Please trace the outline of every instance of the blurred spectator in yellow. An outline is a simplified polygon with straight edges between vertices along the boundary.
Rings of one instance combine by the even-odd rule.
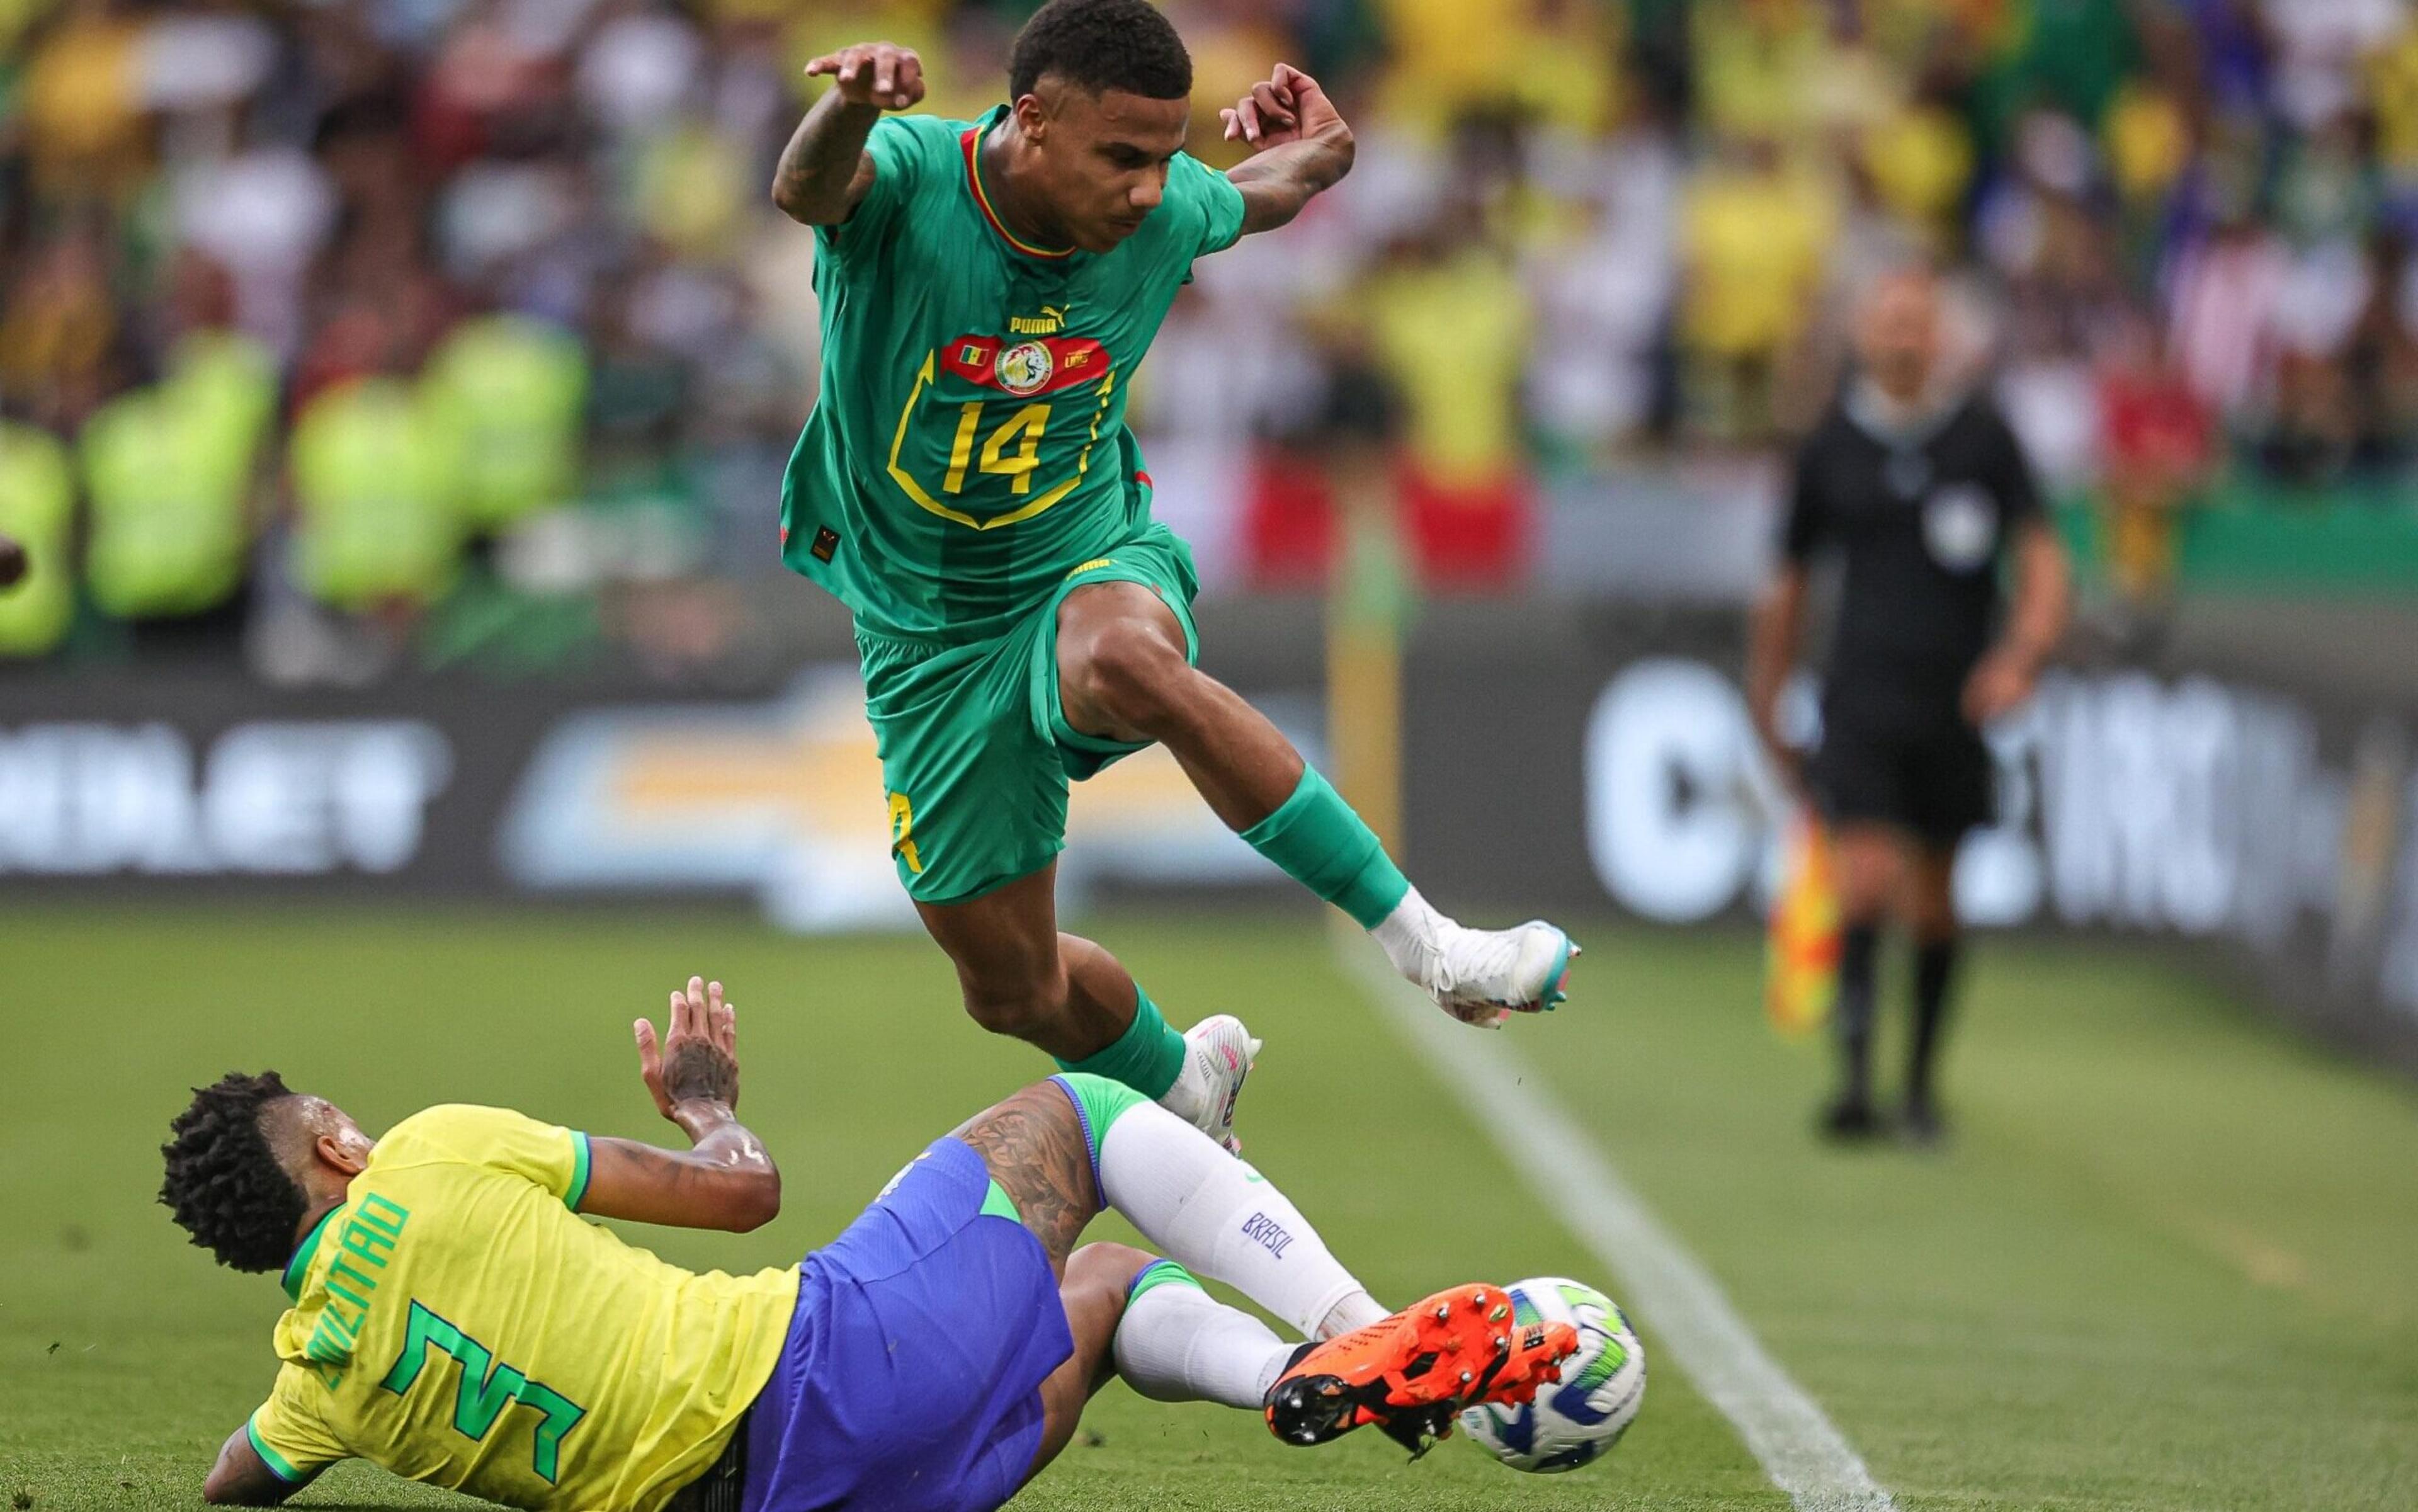
[[[1683,209],[1681,331],[1691,359],[1687,383],[1701,424],[1713,436],[1735,439],[1761,434],[1769,420],[1773,383],[1784,357],[1804,334],[1840,216],[1834,195],[1814,174],[1787,166],[1777,145],[1767,139],[1744,139],[1729,144],[1691,186]]]
[[[128,390],[101,407],[84,427],[78,444],[92,519],[84,569],[95,604],[110,616],[136,621],[187,619],[229,606],[243,585],[253,531],[253,488],[257,458],[273,405],[273,369],[265,351],[239,337],[211,335],[188,338],[162,382]]]
[[[1521,114],[1584,131],[1603,125],[1620,45],[1620,16],[1615,8],[1579,0],[1509,0],[1494,5],[1472,4],[1467,0],[1375,0],[1391,47],[1391,66],[1384,76],[1376,113],[1389,124],[1408,126],[1433,135],[1473,110]]]
[[[742,213],[754,207],[759,187],[754,168],[731,141],[705,123],[687,119],[655,135],[639,159],[633,192],[639,224],[646,232],[686,259],[709,262],[727,259],[734,250]]]
[[[235,332],[204,328],[182,337],[170,351],[165,363],[165,389],[177,412],[198,425],[212,446],[196,459],[222,487],[245,489],[255,473],[275,416],[279,389],[274,354],[264,343]]]
[[[2374,117],[2376,156],[2388,180],[2404,199],[2418,189],[2418,10],[2406,15],[2399,32],[2366,60],[2364,84]]]
[[[1982,60],[2004,52],[2019,33],[2023,0],[1861,0],[1856,8],[1864,35],[1898,75],[1911,78],[1940,71],[1962,77],[1977,69]]]
[[[140,49],[143,28],[117,0],[68,0],[54,23],[36,41],[21,84],[21,104],[34,191],[43,198],[56,201],[87,198],[116,202],[136,190],[151,158],[143,113]]]
[[[2120,202],[2129,208],[2146,206],[2166,196],[2188,169],[2198,145],[2199,116],[2211,107],[2202,88],[2203,59],[2198,42],[2180,9],[2161,5],[2139,9],[2139,43],[2144,69],[2118,85],[2099,130],[2113,186]]]
[[[1918,234],[1925,252],[1937,255],[1952,249],[1958,237],[1957,220],[1970,187],[1975,162],[1973,147],[1961,121],[1938,101],[1918,97],[1888,109],[1860,134],[1859,160],[1883,206]]]
[[[2170,25],[2150,30],[2144,38],[2158,64],[2154,72],[2127,81],[2111,102],[2101,130],[2101,143],[2115,200],[2123,265],[2128,276],[2137,282],[2152,275],[2177,188],[2191,166],[2197,130],[2191,114],[2196,83],[2188,38]]]
[[[1815,0],[1698,0],[1689,8],[1696,68],[1695,86],[1700,118],[1715,137],[1798,143],[1819,123],[1827,77],[1836,62],[1827,8]]]
[[[0,592],[0,657],[20,658],[43,655],[62,642],[72,619],[75,601],[74,574],[69,558],[75,489],[66,449],[46,431],[15,420],[0,420],[0,539],[12,539],[26,555],[26,573],[14,587]]]
[[[304,592],[323,605],[357,613],[418,609],[431,603],[451,587],[457,573],[463,531],[460,506],[462,469],[458,439],[414,384],[401,376],[386,374],[347,379],[322,389],[297,417],[290,450],[291,482],[297,528],[295,576]]]
[[[459,494],[465,528],[475,536],[495,532],[533,512],[567,503],[576,493],[583,451],[581,432],[588,389],[588,363],[579,341],[559,327],[525,316],[497,313],[459,323],[431,354],[421,381],[432,420],[456,436],[462,469]]]
[[[1423,576],[1438,586],[1502,586],[1525,565],[1527,521],[1520,389],[1531,331],[1530,307],[1523,285],[1496,246],[1450,230],[1460,218],[1447,216],[1430,235],[1404,243],[1375,274],[1366,294],[1377,368],[1402,404],[1401,503]]]
[[[54,0],[0,0],[0,51],[12,58],[22,56],[23,39],[32,28],[47,19],[54,8]]]

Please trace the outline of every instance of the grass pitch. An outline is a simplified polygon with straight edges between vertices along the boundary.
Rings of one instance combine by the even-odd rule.
[[[1961,1138],[1941,1156],[1828,1152],[1806,1137],[1821,1057],[1774,1041],[1759,1020],[1756,950],[1744,937],[1593,932],[1572,1007],[1509,1031],[1640,1191],[1725,1284],[1739,1310],[1906,1508],[2350,1509],[2418,1506],[2418,1101],[2407,1087],[2311,1051],[2202,988],[2128,955],[1986,941],[1977,955],[1948,1086]],[[152,1202],[163,1128],[193,1081],[269,1063],[376,1128],[436,1100],[493,1101],[604,1133],[664,1137],[635,1079],[626,1024],[693,970],[722,975],[741,1009],[746,1114],[783,1162],[788,1207],[774,1226],[743,1239],[630,1229],[666,1256],[698,1267],[781,1264],[832,1234],[923,1143],[1048,1065],[962,1020],[945,962],[922,939],[796,941],[722,914],[37,909],[0,917],[14,1093],[0,1107],[0,1497],[33,1509],[189,1506],[215,1446],[268,1386],[274,1280],[218,1272]],[[1308,912],[1243,919],[1112,916],[1094,924],[1178,1020],[1237,1010],[1270,1042],[1242,1110],[1250,1152],[1381,1295],[1400,1299],[1451,1281],[1566,1272],[1622,1288],[1527,1194],[1330,961],[1324,934]],[[1785,1508],[1786,1501],[1657,1345],[1657,1320],[1640,1316],[1654,1382],[1640,1423],[1610,1461],[1562,1478],[1516,1477],[1457,1441],[1413,1465],[1373,1434],[1311,1453],[1283,1449],[1247,1415],[1103,1393],[1078,1444],[1018,1504],[1038,1508]],[[391,1508],[468,1503],[347,1465],[293,1504]]]

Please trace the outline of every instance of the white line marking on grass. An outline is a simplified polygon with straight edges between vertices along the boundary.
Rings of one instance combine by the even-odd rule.
[[[1894,1502],[1821,1409],[1769,1354],[1727,1299],[1716,1278],[1658,1218],[1546,1084],[1500,1036],[1458,1026],[1356,938],[1339,937],[1339,964],[1363,985],[1382,1015],[1450,1090],[1538,1197],[1619,1280],[1623,1299],[1652,1327],[1675,1363],[1735,1428],[1772,1481],[1804,1512],[1893,1512]]]

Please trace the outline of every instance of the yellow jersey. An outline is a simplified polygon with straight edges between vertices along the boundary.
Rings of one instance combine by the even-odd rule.
[[[775,1366],[797,1302],[797,1266],[739,1277],[678,1269],[576,1215],[590,1167],[588,1136],[500,1109],[446,1105],[409,1117],[380,1140],[346,1196],[305,1238],[283,1278],[293,1304],[274,1330],[281,1368],[268,1400],[249,1419],[249,1442],[273,1473],[292,1482],[343,1458],[362,1458],[393,1473],[516,1506],[583,1512],[651,1512],[714,1462]]]

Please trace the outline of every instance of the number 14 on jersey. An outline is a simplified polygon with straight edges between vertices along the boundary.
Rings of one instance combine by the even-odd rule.
[[[1049,419],[1051,406],[1044,402],[1025,405],[997,427],[980,446],[979,471],[1012,478],[1011,492],[1019,496],[1030,493],[1033,470],[1038,466],[1040,445]],[[983,425],[986,401],[964,402],[951,451],[949,467],[943,481],[943,492],[953,495],[963,493],[968,466],[974,457],[974,441]]]

